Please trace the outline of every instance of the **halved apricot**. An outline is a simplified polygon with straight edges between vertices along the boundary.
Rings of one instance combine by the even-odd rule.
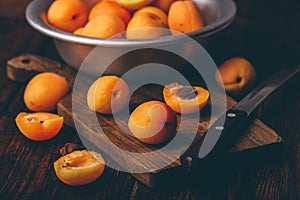
[[[99,178],[103,173],[105,166],[104,160],[100,154],[92,151],[82,150],[77,150],[60,158],[54,162],[54,169],[57,176],[62,182],[66,184],[75,186],[76,185],[84,185],[92,182]]]
[[[201,87],[197,86],[184,86],[177,83],[171,83],[173,84],[166,85],[163,90],[163,94],[165,102],[175,111],[178,113],[187,114],[193,113],[199,111],[206,106],[209,100],[209,91]]]
[[[60,116],[55,114],[43,112],[31,113],[20,112],[15,119],[17,126],[23,135],[32,140],[39,141],[48,140],[52,138],[58,134],[61,129],[63,125],[63,117]]]
[[[177,121],[175,112],[167,105],[165,103],[158,101],[150,101],[142,104],[135,109],[131,114],[128,122],[128,126],[133,135],[142,142],[150,144],[158,144],[166,142],[170,140],[176,133]]]

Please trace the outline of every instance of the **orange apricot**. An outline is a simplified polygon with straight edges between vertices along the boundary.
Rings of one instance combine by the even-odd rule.
[[[35,111],[52,111],[56,109],[57,104],[68,92],[69,87],[67,82],[64,77],[54,73],[49,72],[45,72],[36,75],[30,80],[25,89],[24,94],[24,101],[28,109]]]
[[[103,173],[105,168],[105,162],[100,154],[92,151],[82,150],[78,150],[71,153],[61,157],[54,162],[54,169],[57,176],[63,183],[74,186],[83,185],[90,183],[94,181],[100,177]]]
[[[83,30],[83,27],[81,27],[77,29],[72,33],[74,34],[81,35]]]
[[[128,101],[129,97],[129,88],[126,82],[122,79],[116,76],[104,76],[99,78],[89,87],[89,89],[87,95],[87,103],[89,108],[94,111],[104,114],[110,114],[119,112],[124,108]]]
[[[254,85],[256,80],[256,74],[255,70],[249,61],[244,58],[240,57],[236,57],[229,59],[222,64],[219,68],[219,72],[220,76],[218,76],[218,73],[216,74],[218,82],[221,84],[224,84],[224,87],[227,92],[233,95],[242,95],[249,91]]]
[[[115,15],[119,17],[124,21],[125,25],[127,25],[131,18],[130,12],[126,9],[120,6],[118,3],[110,1],[100,1],[100,2],[93,6],[90,12],[89,13],[89,20],[90,20],[96,16],[103,14],[111,14]]]
[[[134,15],[138,15],[140,13],[144,12],[148,12],[153,14],[157,16],[166,24],[168,23],[167,20],[167,16],[165,12],[159,8],[152,6],[147,6],[142,8],[141,8],[134,13]]]
[[[133,16],[131,20],[128,24],[126,32],[126,38],[129,39],[145,39],[161,37],[166,36],[170,34],[169,30],[167,28],[166,30],[167,26],[157,15],[147,12],[142,12],[138,14]]]
[[[152,0],[115,0],[117,3],[123,7],[124,7],[130,10],[136,10],[147,5],[151,4],[154,1]]]
[[[174,1],[177,1],[175,0],[154,0],[153,4],[154,6],[159,8],[166,12],[168,12],[171,5]]]
[[[208,90],[198,86],[184,86],[177,83],[171,83],[173,84],[166,85],[163,90],[163,93],[164,99],[167,105],[169,105],[172,109],[178,113],[187,114],[193,113],[198,111],[204,108],[207,104],[209,100],[209,94]]]
[[[176,1],[171,4],[168,15],[168,24],[170,28],[170,29],[183,33],[187,33],[201,29],[204,26],[201,14],[199,10],[194,2],[185,0],[186,1]]]
[[[84,26],[86,23],[88,19],[88,9],[84,2],[81,0],[55,0],[50,6],[47,13],[47,19],[49,23],[55,27],[68,32],[73,32],[80,27]]]
[[[142,142],[150,144],[158,144],[166,142],[170,140],[176,133],[177,121],[175,112],[167,105],[165,103],[158,101],[151,101],[144,103],[137,107],[131,114],[128,122],[128,126],[133,135]]]
[[[115,15],[109,14],[102,14],[91,19],[85,26],[82,31],[82,35],[91,37],[100,38],[109,38],[114,36],[125,31],[125,24],[121,18]]]
[[[58,134],[61,129],[63,125],[63,117],[60,116],[55,114],[43,112],[31,113],[20,112],[15,119],[17,126],[23,135],[32,140],[39,141],[48,140],[52,138]]]

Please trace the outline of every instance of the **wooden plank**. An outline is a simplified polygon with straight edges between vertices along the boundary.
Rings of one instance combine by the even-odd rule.
[[[83,79],[77,90],[82,91],[73,101],[71,94],[62,99],[58,104],[58,113],[64,117],[65,124],[75,128],[74,123],[74,117],[81,116],[81,120],[77,121],[76,125],[81,128],[81,133],[86,139],[90,141],[101,150],[104,154],[109,155],[117,152],[111,152],[110,144],[112,143],[124,150],[122,155],[111,157],[112,160],[118,164],[135,167],[135,165],[150,169],[157,166],[149,161],[137,162],[134,157],[127,159],[126,151],[142,153],[155,151],[161,148],[161,145],[156,146],[146,145],[127,133],[128,131],[127,124],[128,118],[122,114],[115,118],[109,115],[105,115],[97,114],[97,119],[95,123],[88,115],[94,113],[87,107],[85,91],[94,80],[88,77],[80,77]],[[10,60],[7,67],[8,75],[12,80],[27,81],[31,76],[26,76],[26,72],[33,74],[43,71],[52,71],[60,74],[66,77],[72,85],[74,81],[74,77],[75,73],[67,67],[63,67],[54,61],[31,55],[24,55]],[[253,123],[245,132],[234,146],[227,153],[239,152],[281,142],[281,138],[276,134],[277,133],[256,118]],[[180,163],[179,159],[175,160],[170,159],[185,149],[177,149],[162,153],[154,159],[161,163],[167,162],[171,164],[164,168],[153,172],[133,174],[138,180],[152,188],[156,188],[160,186],[162,181],[166,182],[171,177],[177,175],[181,175],[176,169],[180,168]],[[198,123],[198,132],[196,138],[197,141],[207,130],[210,123],[217,119],[222,113],[220,112],[218,116],[212,116],[206,109],[201,114],[200,120],[189,116],[184,116],[177,115],[177,120],[184,124],[185,128],[181,136],[183,140],[192,137],[190,134],[192,130],[188,128]],[[132,96],[130,102],[130,110],[142,102],[153,99],[162,101],[162,87],[157,85],[149,85],[140,88]],[[228,96],[227,99],[228,108],[232,107],[236,102]],[[72,109],[72,104],[80,107],[80,113],[73,114]],[[103,131],[102,135],[97,128],[100,124]],[[109,137],[109,142],[103,142],[106,137]],[[30,58],[30,62],[24,62],[24,58],[26,59]],[[120,126],[117,125],[115,120],[118,120]]]

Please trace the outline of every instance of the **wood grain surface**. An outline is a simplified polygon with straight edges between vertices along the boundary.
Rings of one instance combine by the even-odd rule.
[[[18,18],[10,18],[7,14],[0,12],[0,139],[0,199],[167,199],[228,199],[295,200],[300,198],[300,108],[299,77],[294,83],[287,86],[279,93],[275,94],[259,108],[258,117],[266,124],[277,132],[284,139],[284,143],[279,148],[265,148],[227,158],[230,162],[218,163],[204,171],[207,176],[195,177],[193,182],[187,182],[183,177],[170,179],[174,182],[182,183],[180,187],[157,190],[151,189],[138,181],[129,174],[106,167],[103,177],[88,185],[77,187],[68,186],[59,181],[55,175],[52,163],[59,157],[58,149],[68,142],[81,143],[75,131],[67,126],[52,140],[43,142],[33,142],[24,137],[18,130],[13,120],[20,111],[28,111],[23,102],[23,93],[25,84],[19,83],[9,80],[6,76],[6,61],[21,54],[34,54],[47,57],[61,62],[60,58],[51,39],[41,35],[28,26],[27,22]],[[278,0],[236,0],[238,11],[235,22],[220,35],[222,41],[215,44],[216,48],[209,52],[218,64],[232,56],[244,56],[252,62],[257,72],[258,78],[258,83],[271,74],[283,68],[299,64],[300,47],[299,36],[300,30],[299,23],[299,1],[295,0],[282,1]],[[5,9],[1,3],[0,7],[13,15],[14,10],[10,8]],[[175,170],[169,177],[178,172]]]

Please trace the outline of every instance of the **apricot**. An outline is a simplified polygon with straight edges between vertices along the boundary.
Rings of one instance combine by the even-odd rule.
[[[126,32],[126,38],[129,39],[147,39],[161,37],[166,36],[170,34],[169,30],[167,28],[166,30],[167,26],[161,19],[161,18],[154,14],[146,12],[142,12],[138,14],[133,16],[131,20],[128,24]]]
[[[104,114],[110,114],[119,112],[124,108],[128,101],[129,97],[129,88],[126,82],[122,79],[116,76],[104,76],[99,78],[89,87],[89,89],[87,95],[87,103],[89,108],[94,111]]]
[[[130,10],[135,10],[150,4],[154,1],[152,0],[115,0],[118,4],[125,8],[129,9]]]
[[[32,111],[52,111],[56,109],[57,104],[68,92],[68,84],[66,80],[61,76],[57,74],[49,72],[45,72],[37,75],[32,78],[27,85],[24,92],[24,101],[28,109]]]
[[[169,105],[172,109],[178,113],[187,114],[198,112],[206,106],[209,100],[209,94],[208,90],[198,86],[184,86],[177,83],[171,83],[173,84],[166,85],[163,90],[163,93],[164,99],[167,105]]]
[[[204,26],[201,14],[195,3],[191,1],[176,1],[171,4],[168,15],[168,24],[170,28],[170,29],[183,33],[187,33],[201,29]]]
[[[158,101],[149,101],[138,106],[131,114],[128,122],[128,126],[133,135],[138,139],[143,142],[149,144],[158,144],[166,142],[170,140],[176,133],[177,122],[175,113],[169,106],[162,102]]]
[[[154,6],[159,8],[166,12],[168,12],[171,5],[174,1],[177,1],[175,0],[154,0],[153,4]]]
[[[77,29],[72,33],[74,34],[81,35],[83,30],[83,27],[81,27]]]
[[[105,166],[105,162],[100,154],[92,151],[82,150],[78,150],[71,153],[61,157],[54,162],[54,169],[57,176],[63,183],[74,186],[83,185],[93,182],[97,179],[103,174]]]
[[[131,18],[130,12],[126,9],[120,6],[118,3],[110,1],[100,1],[100,2],[93,6],[90,12],[89,13],[89,20],[90,20],[96,16],[98,16],[102,14],[111,14],[115,15],[119,17],[124,21],[125,25],[127,25]]]
[[[227,92],[233,95],[242,95],[249,91],[254,85],[256,80],[256,74],[255,70],[249,61],[244,58],[239,57],[236,57],[229,59],[222,64],[219,68],[219,75],[217,72],[216,77],[217,79],[220,84],[224,84],[224,87]]]
[[[81,0],[55,0],[50,6],[47,13],[47,19],[49,23],[55,27],[68,32],[73,32],[80,27],[84,26],[86,23],[88,19],[88,9],[84,2]]]
[[[82,31],[82,35],[91,37],[100,38],[109,38],[114,36],[124,31],[125,31],[125,24],[121,18],[115,15],[109,14],[102,14],[91,19],[85,26]]]
[[[157,16],[166,24],[167,24],[167,16],[165,12],[159,8],[152,6],[147,6],[142,8],[141,8],[134,13],[134,15],[137,15],[143,12],[146,12],[151,13]]]
[[[32,140],[39,141],[48,140],[54,137],[58,134],[61,129],[63,125],[63,117],[60,116],[55,114],[43,112],[31,113],[20,112],[15,119],[16,124],[21,133],[28,138]]]

